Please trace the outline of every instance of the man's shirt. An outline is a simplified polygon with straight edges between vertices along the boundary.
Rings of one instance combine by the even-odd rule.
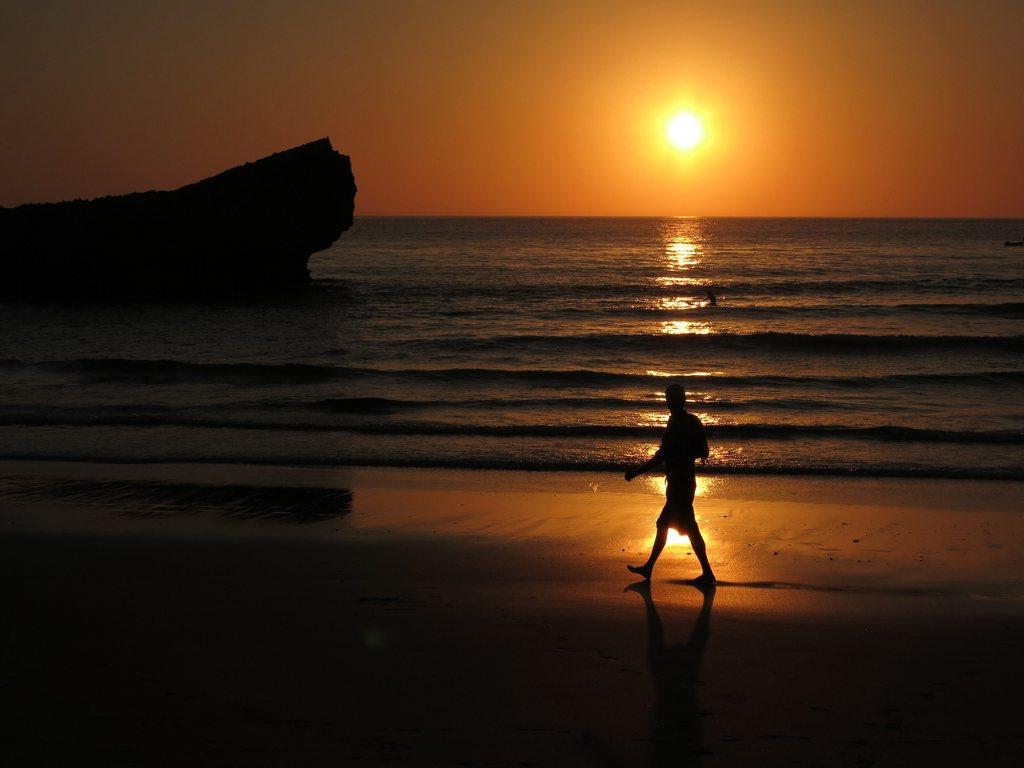
[[[671,415],[655,457],[664,463],[666,476],[694,476],[694,463],[697,458],[708,458],[708,447],[704,428],[699,418],[687,412]]]

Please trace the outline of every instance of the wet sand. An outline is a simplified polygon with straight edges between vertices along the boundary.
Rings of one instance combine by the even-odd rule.
[[[180,465],[137,467],[9,463],[0,468],[0,574],[3,591],[2,754],[7,765],[319,765],[397,763],[428,765],[804,765],[1017,764],[1024,758],[1020,649],[1024,640],[1024,490],[1018,483],[794,478],[701,478],[697,511],[722,586],[706,594],[682,583],[698,571],[684,540],[669,546],[649,592],[631,590],[625,563],[642,561],[659,507],[659,479],[626,483],[612,475],[383,470],[340,471]]]

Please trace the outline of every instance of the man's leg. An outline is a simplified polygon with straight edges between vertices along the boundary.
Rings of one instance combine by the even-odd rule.
[[[692,548],[698,559],[702,568],[702,574],[696,581],[703,583],[714,583],[715,578],[707,556],[706,545],[696,521],[693,505],[696,489],[696,476],[691,476],[688,483],[689,497],[686,513],[687,522],[685,526],[687,535]]]
[[[691,546],[701,565],[702,568],[701,581],[714,581],[715,578],[707,556],[706,545],[702,535],[696,522],[695,517],[691,517],[690,522],[686,525],[687,533]]]
[[[647,561],[643,566],[635,566],[627,565],[628,570],[641,576],[646,579],[650,579],[655,563],[666,545],[668,533],[668,526],[659,518],[656,530],[656,536],[652,546],[651,552]]]

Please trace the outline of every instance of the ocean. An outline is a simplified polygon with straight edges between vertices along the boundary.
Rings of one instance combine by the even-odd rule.
[[[367,465],[562,470],[619,470],[653,452],[667,416],[660,394],[671,381],[685,384],[691,409],[707,427],[712,454],[706,472],[1024,479],[1024,249],[1002,246],[1024,235],[1024,221],[684,218],[361,218],[331,248],[310,258],[312,285],[280,296],[212,302],[0,303],[0,458],[337,466]]]

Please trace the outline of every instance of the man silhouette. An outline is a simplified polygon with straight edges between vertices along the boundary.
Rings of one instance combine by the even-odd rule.
[[[664,464],[666,479],[666,502],[656,524],[656,536],[647,562],[641,566],[626,565],[628,570],[649,580],[656,562],[666,543],[669,527],[687,535],[692,548],[702,567],[702,575],[692,581],[695,585],[714,584],[715,578],[707,557],[706,546],[696,521],[693,508],[693,502],[696,485],[694,462],[699,457],[704,464],[708,456],[708,447],[703,426],[699,419],[685,410],[686,397],[684,388],[677,383],[666,387],[665,398],[671,414],[659,448],[652,458],[639,467],[625,472],[625,479],[629,481]]]

